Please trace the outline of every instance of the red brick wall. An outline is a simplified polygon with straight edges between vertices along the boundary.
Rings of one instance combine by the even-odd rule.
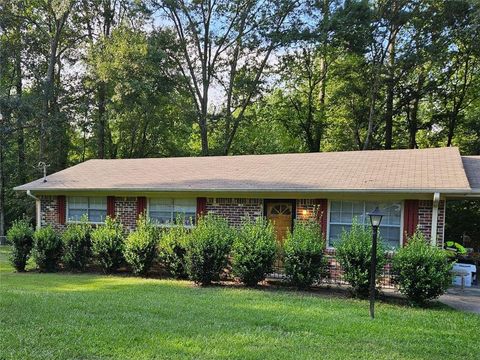
[[[123,226],[125,231],[132,231],[136,228],[137,208],[137,197],[115,197],[115,217],[121,222]]]
[[[418,229],[424,234],[427,239],[430,239],[431,233],[431,229],[433,202],[434,201],[426,200],[419,201],[418,216]],[[444,239],[445,212],[445,201],[441,200],[439,203],[439,207],[437,223],[437,244],[439,247],[443,247]]]
[[[259,216],[263,216],[263,200],[256,198],[207,198],[206,207],[207,213],[217,214],[228,219],[230,225],[237,226],[241,224],[243,218],[248,217],[254,218]]]
[[[315,216],[316,212],[318,212],[318,201],[315,199],[297,199],[296,202],[296,219],[299,221],[305,220],[309,218],[311,218]],[[306,215],[304,215],[304,211],[306,211]]]
[[[253,218],[263,215],[263,199],[255,198],[207,198],[206,209],[207,213],[214,213],[226,217],[231,225],[237,226],[241,224],[242,218],[249,216]],[[115,215],[122,223],[126,230],[131,231],[135,229],[136,223],[137,201],[137,197],[115,197]],[[41,196],[41,225],[44,226],[50,224],[56,229],[61,231],[65,229],[65,225],[61,225],[58,220],[58,205],[56,196]],[[430,239],[431,229],[432,206],[434,202],[423,200],[419,201],[418,218],[418,227],[428,239]],[[298,199],[296,202],[296,218],[300,220],[306,218],[302,211],[307,210],[307,217],[314,216],[315,212],[318,207],[318,199]],[[441,200],[439,204],[439,210],[437,228],[437,246],[443,246],[444,238],[445,208],[445,201]]]
[[[41,226],[45,226],[50,225],[55,229],[61,231],[65,230],[66,225],[59,224],[58,207],[58,200],[57,196],[40,196],[41,202]]]

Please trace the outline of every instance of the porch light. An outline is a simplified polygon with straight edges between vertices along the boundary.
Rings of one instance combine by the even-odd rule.
[[[373,238],[372,240],[371,255],[370,278],[370,285],[369,283],[370,291],[370,315],[373,320],[374,318],[375,289],[376,269],[377,258],[376,260],[377,249],[378,229],[381,223],[382,219],[385,214],[381,212],[377,206],[372,212],[367,213],[368,217],[369,216],[372,227],[372,234]]]
[[[303,217],[306,217],[308,214],[308,210],[307,209],[303,209],[302,212]]]
[[[380,211],[379,207],[377,207],[371,212],[367,213],[368,217],[369,216],[372,227],[373,228],[378,228],[379,227],[383,217],[385,214]]]

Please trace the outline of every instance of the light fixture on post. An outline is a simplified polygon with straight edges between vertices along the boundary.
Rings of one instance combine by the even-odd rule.
[[[367,213],[370,219],[372,230],[373,237],[372,242],[371,253],[370,276],[370,311],[370,315],[373,320],[374,318],[374,313],[375,291],[376,267],[377,260],[376,256],[377,251],[378,229],[380,226],[382,219],[385,214],[381,212],[378,206],[371,212]]]

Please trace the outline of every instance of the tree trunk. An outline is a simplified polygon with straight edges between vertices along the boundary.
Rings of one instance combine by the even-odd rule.
[[[202,112],[201,116],[199,120],[200,133],[201,137],[201,152],[202,156],[208,156],[209,154],[208,138],[207,121],[207,106],[205,103],[205,107],[202,103]]]
[[[385,114],[385,149],[392,149],[393,131],[393,113],[394,91],[394,73],[395,51],[395,36],[391,42],[389,48],[389,73],[387,83],[386,113]]]
[[[25,166],[25,144],[24,121],[24,115],[22,107],[22,79],[21,56],[20,44],[18,44],[19,48],[16,49],[15,60],[15,72],[16,88],[17,98],[18,98],[16,111],[17,151],[17,180],[20,185],[26,183]],[[18,26],[17,30],[20,43],[20,27]]]
[[[395,77],[395,63],[396,39],[398,31],[398,26],[395,24],[390,24],[390,39],[387,50],[388,52],[388,67],[387,92],[386,104],[385,121],[385,149],[391,149],[393,141],[393,113],[394,93]],[[392,11],[395,17],[395,19],[398,14],[397,1],[393,0]]]
[[[319,119],[316,126],[315,145],[315,151],[321,151],[321,141],[323,130],[323,126],[326,116],[326,106],[325,101],[326,97],[327,67],[326,63],[325,54],[323,54],[321,60],[320,68],[321,74],[320,90],[319,99]]]
[[[421,95],[422,90],[425,79],[424,75],[421,73],[418,78],[414,101],[412,108],[411,113],[408,120],[409,128],[409,148],[413,149],[417,147],[416,137],[418,130],[418,112]]]
[[[106,133],[108,125],[107,112],[106,108],[107,98],[107,85],[104,81],[100,81],[97,88],[98,102],[98,119],[97,128],[98,146],[97,157],[102,159],[106,157]],[[111,1],[104,1],[103,24],[103,34],[104,38],[108,38],[111,33],[111,28],[113,20],[114,14],[114,10],[112,7]]]
[[[103,159],[105,158],[105,130],[107,125],[106,114],[106,87],[105,82],[101,81],[98,86],[98,135],[98,149],[97,154],[98,158]]]

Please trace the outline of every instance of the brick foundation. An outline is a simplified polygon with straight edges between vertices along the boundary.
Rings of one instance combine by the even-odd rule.
[[[263,200],[256,198],[207,198],[206,207],[207,213],[213,213],[227,218],[230,225],[235,226],[239,226],[241,223],[243,218],[248,217],[254,218],[256,217],[263,216]]]

